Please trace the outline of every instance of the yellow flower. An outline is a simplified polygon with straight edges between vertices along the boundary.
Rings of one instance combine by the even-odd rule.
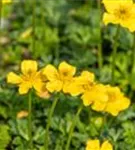
[[[72,66],[65,62],[64,62],[60,63],[60,64],[58,68],[58,70],[52,65],[50,65],[50,64],[45,67],[42,72],[44,76],[45,75],[49,81],[46,86],[47,88],[50,92],[54,92],[54,91],[58,92],[62,90],[65,93],[69,92],[68,91],[68,87],[70,83],[71,83],[76,72],[76,68],[73,66]]]
[[[2,0],[2,4],[11,3],[12,3],[12,0]]]
[[[86,94],[82,96],[82,99],[84,103],[84,106],[86,102],[88,105],[92,104],[92,106],[91,106],[93,110],[107,112],[113,115],[113,116],[117,116],[120,111],[124,110],[129,107],[130,103],[130,100],[126,97],[123,94],[118,87],[112,87],[109,85],[106,86],[101,84],[95,84],[89,91],[88,90]]]
[[[93,85],[91,89],[86,91],[86,92],[83,96],[82,94],[82,99],[85,106],[87,106],[91,104],[92,104],[92,109],[96,110],[97,111],[103,111],[105,108],[107,100],[108,102],[108,97],[106,93],[105,94],[106,90],[106,89],[104,85],[100,84],[97,84]]]
[[[117,116],[119,112],[128,108],[130,104],[130,100],[126,97],[125,97],[118,87],[112,87],[108,85],[107,87],[106,85],[108,97],[108,101],[106,106],[105,111],[110,113],[115,116]]]
[[[94,81],[95,77],[93,73],[87,71],[83,71],[80,76],[74,78],[73,82],[72,83],[68,88],[68,92],[73,96],[78,96],[76,95],[82,94],[82,97],[84,105],[87,106],[91,104],[92,102],[91,100],[90,102],[90,98],[88,101],[83,99],[85,98],[83,97],[87,97],[87,92],[91,90],[92,86],[96,83]]]
[[[103,3],[105,7],[107,12],[104,13],[103,17],[103,21],[106,25],[110,23],[115,24],[119,24],[123,27],[124,27],[128,28],[131,32],[135,31],[135,23],[134,25],[135,19],[135,4],[133,4],[133,0],[103,0]]]
[[[98,140],[88,140],[86,147],[86,150],[113,150],[113,146],[107,141],[103,142],[103,143],[100,147],[100,141]]]
[[[34,88],[37,92],[41,92],[42,91],[42,87],[43,87],[45,83],[43,82],[41,78],[40,71],[36,71],[38,70],[37,63],[36,61],[30,60],[24,60],[23,62],[22,60],[21,66],[21,70],[22,74],[19,76],[16,74],[12,72],[9,73],[7,77],[7,82],[13,84],[17,84],[15,85],[19,86],[19,92],[20,94],[24,94],[28,93],[28,91],[32,88]]]

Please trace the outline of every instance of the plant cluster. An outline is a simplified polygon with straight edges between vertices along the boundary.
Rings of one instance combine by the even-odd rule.
[[[9,28],[9,32],[11,31],[9,38],[5,37],[0,38],[0,49],[6,48],[8,52],[2,51],[3,62],[0,65],[1,67],[0,72],[2,73],[0,93],[0,117],[2,117],[0,128],[0,138],[0,150],[9,149],[22,150],[26,149],[31,150],[96,150],[123,150],[134,150],[135,144],[133,140],[135,136],[134,122],[135,110],[134,104],[132,101],[134,97],[135,83],[134,81],[135,71],[135,3],[131,0],[97,0],[96,2],[91,0],[81,0],[77,2],[73,0],[70,2],[67,0],[47,1],[45,6],[43,0],[33,1],[14,3],[18,8],[12,10],[15,15],[11,17],[12,23]],[[2,0],[0,3],[1,10],[5,7],[13,4],[12,0]],[[17,86],[20,97],[14,88],[8,87],[7,83],[12,84]],[[23,16],[20,3],[24,5],[24,11],[29,16]],[[21,73],[13,73],[18,71],[18,63],[21,62]],[[103,50],[107,48],[110,52],[112,54],[106,54]],[[18,32],[21,27],[27,30]],[[3,79],[6,75],[7,84]],[[20,20],[24,20],[24,23],[18,23]],[[5,13],[1,11],[0,17]],[[2,31],[6,36],[6,30]],[[17,21],[13,22],[14,16]],[[102,5],[106,11],[103,12]],[[27,24],[30,21],[32,25]],[[32,5],[32,9],[28,8]],[[133,60],[129,62],[129,58]],[[37,66],[41,66],[39,70]],[[3,101],[4,97],[7,101]],[[11,97],[13,100],[11,104]]]

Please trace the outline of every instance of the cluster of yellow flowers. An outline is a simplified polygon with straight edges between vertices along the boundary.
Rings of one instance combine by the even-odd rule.
[[[19,88],[19,93],[21,94],[25,94],[30,90],[28,89],[34,88],[37,92],[38,93],[45,93],[48,95],[47,93],[60,92],[71,94],[73,96],[81,95],[81,99],[82,99],[84,105],[87,106],[92,105],[92,109],[98,111],[106,112],[110,113],[115,116],[121,111],[129,107],[130,103],[130,100],[126,97],[124,95],[120,90],[118,87],[113,87],[109,85],[104,85],[100,83],[98,83],[94,80],[95,78],[94,74],[88,71],[83,71],[80,76],[75,76],[76,71],[76,67],[73,66],[65,62],[60,63],[57,70],[53,65],[50,64],[38,71],[38,66],[36,61],[30,60],[24,60],[21,64],[21,68],[22,74],[19,76],[16,74],[12,72],[9,73],[7,77],[7,81],[8,83],[17,84]]]
[[[133,1],[134,0],[104,0],[102,1],[104,5],[107,12],[104,13],[103,17],[103,21],[106,25],[110,23],[117,24],[121,25],[123,27],[128,28],[130,32],[134,32],[135,30],[135,5]]]
[[[92,109],[96,110],[97,111],[103,111],[111,113],[113,115],[117,115],[121,110],[125,109],[129,106],[130,102],[128,98],[124,97],[119,88],[117,87],[112,87],[108,85],[104,85],[96,83],[94,79],[95,79],[95,77],[93,73],[87,71],[83,71],[80,76],[75,76],[76,71],[76,67],[73,66],[65,62],[65,61],[59,64],[58,69],[54,67],[54,66],[50,64],[38,71],[38,65],[36,61],[32,60],[24,60],[21,64],[21,75],[18,75],[13,72],[10,72],[7,77],[7,82],[9,83],[16,84],[19,88],[19,92],[20,94],[24,94],[28,93],[30,89],[34,88],[38,95],[43,95],[41,94],[46,93],[46,95],[49,95],[49,93],[58,92],[62,91],[63,93],[67,93],[72,95],[73,96],[81,95],[81,100],[82,98],[84,106],[90,106],[88,105],[92,104]],[[100,148],[100,144],[98,140],[89,140],[87,143],[86,150],[113,150],[111,144],[107,141],[106,141],[102,144],[101,149]],[[22,111],[22,112],[18,114],[18,118],[20,118],[28,115],[28,112],[26,112]]]
[[[96,84],[94,81],[94,75],[86,71],[81,74],[81,77],[78,77],[71,87],[70,86],[70,91],[71,95],[75,95],[82,94],[82,96],[81,97],[85,106],[92,104],[92,109],[96,110],[97,111],[102,111],[111,113],[114,116],[118,115],[120,111],[125,109],[129,106],[130,102],[128,98],[123,95],[123,94],[118,87],[113,87],[109,85]],[[125,28],[129,29],[130,32],[135,32],[135,4],[133,0],[101,0],[104,5],[106,11],[103,15],[103,21],[105,25],[111,24],[110,23],[119,25]],[[111,144],[107,141],[105,141],[100,147],[100,143],[99,140],[88,140],[86,147],[86,150],[113,150],[113,148]],[[85,77],[85,85],[83,85],[84,83],[84,75]]]

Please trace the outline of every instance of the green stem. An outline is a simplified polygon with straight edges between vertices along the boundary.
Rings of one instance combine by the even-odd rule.
[[[68,138],[65,150],[69,150],[72,137],[73,133],[76,123],[77,119],[79,116],[83,108],[83,105],[81,104],[78,109],[73,121],[72,125],[71,125]]]
[[[57,95],[53,102],[49,112],[47,124],[46,129],[45,135],[44,148],[46,150],[48,150],[48,146],[49,136],[49,130],[51,122],[51,121],[54,111],[59,99],[58,99]]]
[[[133,34],[133,44],[132,51],[133,49],[132,56],[133,54],[133,59],[132,62],[133,60],[132,73],[134,73],[135,71],[135,31]]]
[[[2,13],[2,8],[3,4],[2,6],[2,1],[0,0],[0,34],[1,32],[1,25]],[[1,51],[2,47],[0,44],[0,49]]]
[[[102,138],[102,134],[106,128],[107,124],[107,115],[109,114],[105,113],[103,117],[103,123],[101,129],[100,127],[99,137]]]
[[[32,7],[33,7],[32,16],[32,20],[33,32],[32,45],[32,51],[35,55],[36,50],[35,47],[35,37],[36,23],[36,19],[35,21],[36,17],[36,0],[33,0]]]
[[[2,13],[2,1],[0,0],[0,27],[1,29],[1,25]]]
[[[42,38],[41,43],[42,41],[41,45],[42,43],[44,47],[45,45],[45,28],[46,24],[45,19],[45,13],[44,4],[45,4],[43,0],[41,4],[42,15],[41,19],[41,23],[43,27]]]
[[[97,0],[99,13],[100,20],[99,21],[99,38],[98,51],[98,64],[100,71],[101,71],[103,64],[103,58],[102,45],[102,20],[101,22],[102,18],[101,19],[102,15],[102,11],[101,6],[101,1],[99,0]]]
[[[55,57],[57,64],[59,62],[60,56],[59,46],[57,45],[56,44],[55,53]]]
[[[113,45],[112,59],[112,75],[111,73],[112,79],[112,84],[116,83],[115,82],[115,64],[117,51],[118,45],[118,40],[120,28],[120,26],[117,26],[116,34],[115,35]]]
[[[29,114],[28,119],[28,128],[29,142],[29,149],[32,150],[33,149],[32,136],[32,97],[31,93],[32,95],[31,91],[29,94],[28,103],[28,110]]]

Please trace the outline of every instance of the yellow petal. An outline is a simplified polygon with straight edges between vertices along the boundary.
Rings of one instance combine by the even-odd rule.
[[[59,68],[60,69],[58,69],[60,74],[62,78],[67,77],[71,77],[75,74],[76,70],[76,68],[69,64],[65,62],[61,62],[63,63],[60,63]]]
[[[102,102],[101,100],[95,100],[93,104],[92,105],[92,109],[96,111],[104,111],[107,104],[106,102]]]
[[[67,87],[68,94],[69,92],[72,96],[76,96],[84,92],[84,89],[82,85],[80,83],[79,85],[79,81],[78,83],[76,79],[78,78],[75,78],[74,81],[70,82],[70,85],[68,86]]]
[[[102,150],[113,150],[113,148],[111,144],[107,141],[106,141],[102,144],[101,149]]]
[[[37,62],[33,60],[24,60],[23,62],[22,60],[21,66],[21,70],[24,75],[30,75],[34,73],[36,73],[36,72],[38,68]]]
[[[103,21],[105,25],[108,25],[109,23],[116,24],[120,23],[118,19],[112,14],[106,13],[104,13],[103,16]]]
[[[95,78],[95,77],[94,73],[92,73],[88,71],[83,71],[81,74],[82,77],[84,77],[91,82],[93,82]]]
[[[36,92],[37,95],[42,98],[49,99],[51,95],[49,93],[46,87],[46,84],[44,84],[42,88],[42,91],[38,92]]]
[[[76,96],[82,93],[83,93],[88,90],[91,89],[91,88],[94,84],[94,79],[95,77],[93,73],[87,71],[83,71],[80,76],[74,78],[73,82],[71,82],[71,86],[69,88],[69,92],[72,96]]]
[[[21,77],[12,72],[10,72],[7,76],[7,81],[8,83],[17,84],[21,83],[22,81]]]
[[[130,99],[129,99],[126,97],[124,97],[121,104],[121,110],[127,109],[130,105],[131,103]]]
[[[66,81],[66,82],[63,83],[63,92],[65,93],[69,93],[70,91],[70,89],[69,89],[71,86],[71,82]]]
[[[81,98],[83,101],[84,106],[89,106],[92,102],[93,104],[94,99],[91,97],[91,93],[89,92],[85,92],[82,96]]]
[[[30,88],[32,88],[30,84],[28,82],[24,82],[20,84],[19,87],[19,94],[23,95],[21,94],[27,94]]]
[[[36,93],[40,98],[49,99],[51,96],[48,91],[47,89],[46,91],[39,93],[38,92]]]
[[[117,116],[119,112],[129,107],[130,104],[130,100],[126,97],[125,97],[118,87],[116,87],[106,86],[108,94],[108,101],[105,111],[106,111],[112,114],[113,116]]]
[[[82,97],[84,105],[87,106],[92,103],[93,103],[92,108],[95,110],[103,109],[106,104],[108,100],[108,95],[106,93],[106,88],[105,86],[101,84],[99,84],[92,86],[92,88],[90,90],[86,91]]]
[[[86,148],[86,150],[100,150],[100,144],[99,140],[88,140]]]
[[[48,78],[48,80],[53,81],[54,81],[59,79],[59,75],[57,70],[54,66],[49,64],[49,66],[48,64],[45,68],[44,67],[42,72],[43,74],[44,75]]]
[[[46,87],[48,90],[48,91],[52,93],[52,92],[56,91],[57,92],[61,91],[63,87],[63,83],[61,81],[57,80],[56,81],[48,82],[46,86]]]
[[[130,23],[127,25],[126,26],[129,30],[130,32],[134,32],[135,30],[135,17],[129,20],[131,21],[127,21]],[[134,9],[135,9],[135,8],[134,7]],[[134,14],[135,14],[135,13],[134,12]]]
[[[128,108],[130,104],[130,100],[128,98],[124,97],[120,97],[120,99],[117,99],[117,96],[115,101],[112,101],[107,104],[106,111],[110,113],[114,116],[117,116],[119,112],[124,110]]]
[[[45,85],[46,84],[39,79],[35,79],[34,83],[33,84],[34,89],[38,92],[41,92],[43,88]]]
[[[122,7],[122,5],[126,5],[124,6],[128,5],[132,5],[133,3],[133,1],[131,0],[104,0],[102,1],[107,11],[107,12],[112,13],[116,10]]]

